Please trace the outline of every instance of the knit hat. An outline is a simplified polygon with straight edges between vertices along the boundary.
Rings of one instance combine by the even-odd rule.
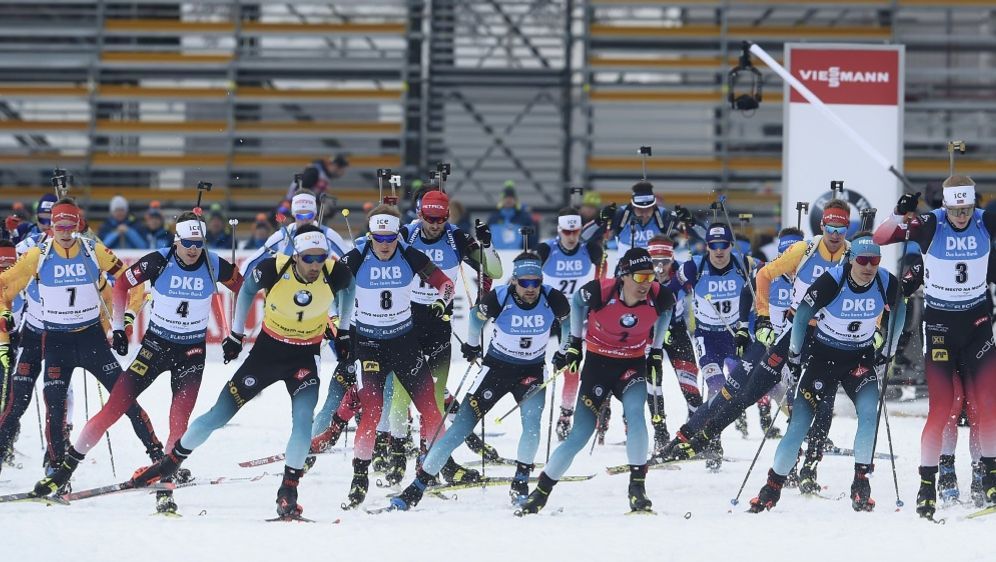
[[[641,271],[653,271],[654,269],[652,258],[647,250],[642,248],[630,248],[619,260],[616,266],[615,277],[619,277]]]
[[[116,195],[110,200],[109,207],[109,211],[113,212],[117,210],[123,210],[127,212],[129,209],[129,204],[126,198],[120,195]]]

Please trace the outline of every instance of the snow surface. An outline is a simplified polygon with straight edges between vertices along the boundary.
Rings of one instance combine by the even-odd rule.
[[[300,502],[317,524],[264,523],[273,515],[278,478],[272,475],[255,482],[193,487],[175,492],[183,519],[154,518],[154,498],[145,492],[132,492],[77,502],[67,507],[32,504],[0,505],[3,539],[0,545],[0,561],[128,560],[241,561],[258,560],[479,560],[782,560],[948,560],[989,559],[994,518],[963,520],[973,508],[955,506],[938,512],[949,521],[944,527],[919,520],[914,511],[922,418],[908,415],[892,417],[901,497],[907,505],[897,512],[889,462],[879,460],[871,486],[879,507],[874,513],[854,513],[847,500],[806,499],[787,489],[775,511],[758,515],[744,514],[745,506],[763,484],[776,444],[767,443],[736,508],[729,510],[760,439],[756,408],[750,410],[751,437],[745,441],[731,426],[723,438],[727,456],[742,460],[725,464],[720,473],[708,473],[701,463],[684,463],[679,471],[651,470],[647,486],[659,516],[625,516],[627,476],[607,476],[604,467],[626,462],[624,446],[608,445],[624,439],[621,412],[617,402],[606,445],[579,454],[568,474],[598,474],[591,482],[558,484],[544,513],[524,519],[513,517],[505,486],[461,491],[457,501],[446,502],[427,496],[413,512],[377,515],[340,511],[351,478],[350,449],[320,456],[317,466],[301,481]],[[282,473],[282,463],[245,470],[236,462],[282,452],[289,434],[289,399],[279,383],[243,408],[230,425],[216,432],[185,464],[198,478]],[[99,444],[77,472],[73,487],[81,489],[122,480],[148,461],[125,418],[111,429],[118,478],[112,476],[106,443]],[[18,447],[23,470],[3,469],[0,493],[24,492],[41,476],[37,423],[33,405],[25,416]],[[222,364],[218,347],[212,350],[195,416],[207,411],[236,366]],[[819,469],[829,496],[850,489],[853,458],[828,456]],[[166,440],[169,382],[163,377],[139,399]],[[488,431],[507,431],[491,441],[504,456],[514,457],[519,428],[516,415],[498,427],[493,420],[513,405],[507,397],[488,418]],[[856,423],[847,399],[841,395],[831,437],[840,446],[851,446]],[[677,383],[666,385],[670,430],[676,430],[685,414]],[[962,428],[957,467],[966,498],[970,479],[966,430]],[[77,370],[74,439],[84,420],[82,378]],[[372,485],[366,507],[383,506],[387,491]],[[487,468],[489,475],[512,475],[512,467]],[[460,462],[474,455],[463,446],[453,455]],[[463,360],[453,364],[454,380],[466,370]],[[99,404],[91,378],[91,414]],[[327,349],[322,373],[332,372]],[[887,450],[883,423],[879,450]],[[537,461],[546,455],[545,437]],[[406,485],[415,470],[410,462]]]

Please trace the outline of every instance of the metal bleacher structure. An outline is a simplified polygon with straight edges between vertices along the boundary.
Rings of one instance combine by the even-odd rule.
[[[597,189],[605,200],[623,200],[640,169],[636,146],[653,145],[648,174],[671,201],[700,208],[723,186],[736,206],[770,218],[777,212],[781,151],[782,83],[765,68],[764,103],[751,116],[730,111],[725,104],[726,74],[745,39],[757,42],[778,59],[786,42],[894,42],[906,44],[905,172],[918,183],[946,175],[945,141],[955,137],[969,140],[969,153],[959,166],[984,184],[996,178],[996,67],[996,9],[989,1],[854,0],[837,2],[600,0],[395,0],[132,2],[0,1],[0,205],[38,198],[55,167],[67,168],[76,178],[75,192],[98,221],[113,194],[124,193],[138,211],[153,198],[169,209],[191,205],[198,180],[217,186],[207,197],[241,219],[274,207],[286,191],[292,175],[313,159],[347,152],[352,166],[332,190],[342,205],[354,208],[375,197],[375,169],[392,168],[408,181],[425,175],[441,160],[454,166],[446,189],[474,212],[493,209],[505,180],[515,180],[521,201],[541,211],[561,207],[569,184]]]

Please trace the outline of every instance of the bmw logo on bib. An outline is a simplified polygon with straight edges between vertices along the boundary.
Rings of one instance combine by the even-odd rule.
[[[294,301],[297,305],[302,306],[306,306],[311,303],[312,299],[312,295],[309,291],[305,290],[301,290],[296,292],[294,296]]]
[[[626,328],[631,328],[635,326],[638,322],[638,317],[632,314],[628,314],[623,315],[620,319],[620,325]]]

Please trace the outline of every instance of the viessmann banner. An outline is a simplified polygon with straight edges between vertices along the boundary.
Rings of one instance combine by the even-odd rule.
[[[878,210],[877,223],[891,212],[901,191],[900,182],[828,120],[822,113],[786,83],[783,144],[783,226],[795,226],[797,201],[811,204],[808,219],[803,221],[803,228],[809,236],[818,230],[822,206],[830,197],[830,181],[844,181],[844,196],[852,205],[852,234],[858,227],[860,209],[872,207]],[[787,44],[785,48],[785,66],[839,117],[901,170],[903,155],[904,46],[898,45],[858,45]],[[895,263],[895,251],[889,248],[886,263]]]

